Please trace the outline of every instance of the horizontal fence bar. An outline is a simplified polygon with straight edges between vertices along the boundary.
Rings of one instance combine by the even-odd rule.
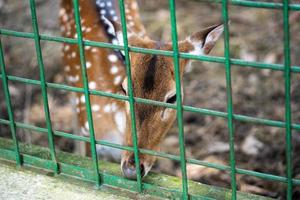
[[[235,59],[231,58],[230,61],[232,65],[236,65],[242,67],[250,67],[260,69],[268,69],[278,71],[284,71],[284,65],[282,64],[265,63],[261,62],[247,61],[239,59]],[[212,56],[196,55],[192,55],[188,53],[179,53],[179,57],[185,59],[189,59],[201,61],[206,62],[225,63],[225,58],[223,57]],[[129,46],[129,51],[137,53],[151,54],[156,55],[160,55],[170,57],[174,56],[172,51],[170,51],[151,49]],[[91,41],[87,40],[83,40],[84,46],[88,46],[113,49],[124,50],[123,46],[115,45],[110,43]],[[59,43],[63,42],[71,44],[76,44],[77,40],[76,39],[60,37],[61,36],[52,36],[41,34],[40,36],[41,40],[48,41],[59,42]],[[4,29],[0,29],[0,35],[4,35],[9,36],[27,38],[34,39],[34,33],[22,32],[15,31]],[[291,66],[291,72],[296,73],[300,73],[300,66]]]
[[[267,119],[254,117],[238,114],[233,114],[233,119],[243,122],[247,122],[255,124],[263,125],[281,128],[285,128],[285,122],[281,121]],[[220,117],[226,119],[228,115],[226,112],[218,111],[214,110],[195,107],[183,105],[184,112],[185,111],[196,113],[203,115],[207,115],[211,116]],[[145,104],[150,104],[167,108],[176,109],[176,105],[158,101],[147,99],[139,98],[135,97],[135,102]],[[50,88],[63,90],[67,91],[83,93],[84,89],[82,88],[71,86],[55,83],[48,83],[47,81],[46,85]],[[128,96],[117,94],[96,90],[89,90],[90,94],[100,96],[112,98],[127,101],[129,100]],[[23,78],[15,76],[8,75],[7,78],[11,81],[15,81],[23,83],[35,85],[39,85],[41,81],[31,79]],[[296,130],[300,130],[300,124],[294,123],[292,125],[292,129]],[[1,80],[1,73],[0,78]]]
[[[45,128],[39,127],[32,125],[24,123],[19,122],[15,122],[16,127],[19,128],[25,129],[37,132],[38,133],[42,133],[46,134],[48,130]],[[89,142],[89,138],[84,137],[82,136],[71,134],[65,132],[59,131],[53,131],[53,134],[56,136],[64,137],[65,138],[72,139],[80,141]],[[9,120],[3,119],[0,118],[0,124],[10,125],[9,124]]]
[[[287,178],[281,176],[249,170],[237,168],[236,169],[237,174],[240,174],[254,176],[265,180],[276,181],[284,183],[287,183]],[[203,161],[191,158],[187,158],[187,163],[193,164],[224,171],[229,171],[231,170],[230,166]],[[146,149],[139,149],[141,153],[145,154],[159,157],[169,159],[176,161],[180,161],[180,156]],[[89,138],[81,136],[70,134],[65,132],[57,131],[53,131],[54,135],[57,136],[72,139],[89,143],[90,142]],[[134,151],[134,148],[129,146],[124,146],[119,144],[115,144],[104,140],[96,140],[96,144],[129,151]],[[30,130],[42,133],[47,135],[47,129],[45,128],[18,122],[16,122],[16,127],[19,128]],[[0,117],[0,124],[3,124],[9,126],[9,120],[1,119]],[[293,184],[300,185],[300,179],[293,179]]]
[[[88,158],[79,156],[65,152],[58,152],[60,162],[59,163],[60,169],[62,174],[74,177],[93,183],[96,181],[91,167],[91,160]],[[174,199],[178,199],[182,194],[179,188],[178,179],[167,175],[155,175],[151,174],[149,178],[149,175],[142,184],[144,189],[143,194],[154,194],[161,198]],[[116,164],[105,162],[100,163],[104,166],[100,173],[104,184],[137,192],[136,187],[136,182],[131,180],[125,179],[120,176],[119,172],[115,171],[119,166]],[[45,151],[42,147],[37,150],[38,146],[35,146],[33,152],[22,151],[21,156],[22,160],[24,160],[24,166],[29,167],[35,167],[48,170],[53,170],[55,163],[48,159],[48,151]],[[197,182],[189,181],[189,185],[191,186],[190,194],[191,200],[196,199],[208,200],[217,199],[225,199],[230,192],[229,189],[227,194],[220,195],[217,193],[224,193],[224,189],[217,187],[215,191],[213,186],[203,184],[199,185]],[[6,161],[14,161],[14,156],[13,151],[7,146],[0,149],[0,157]],[[266,199],[261,196],[254,195],[243,193],[238,193],[239,199]],[[37,152],[43,152],[41,156],[37,157],[33,156]],[[71,159],[65,161],[66,157]]]
[[[284,4],[280,3],[267,2],[259,1],[241,0],[232,0],[228,1],[228,3],[229,5],[247,7],[259,8],[272,9],[282,9]],[[204,3],[222,3],[222,0],[192,0],[194,1]],[[298,4],[289,4],[288,6],[289,10],[292,10],[296,11],[300,10],[300,5]]]

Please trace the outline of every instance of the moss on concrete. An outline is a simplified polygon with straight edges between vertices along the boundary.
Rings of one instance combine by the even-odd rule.
[[[77,179],[72,178],[63,176],[55,177],[48,176],[28,170],[25,170],[21,168],[17,168],[11,165],[6,162],[0,161],[0,199],[47,199],[64,200],[68,199],[77,200],[92,200],[114,200],[118,199],[122,200],[133,199],[139,199],[143,196],[125,190],[117,189],[110,187],[104,186],[98,189],[94,188],[92,183],[81,181]],[[142,198],[150,199],[154,199],[147,196]]]
[[[180,198],[181,182],[181,178],[160,174],[150,173],[147,177],[143,179],[144,192],[143,197],[151,198],[144,195],[148,194],[169,198]],[[62,173],[63,173],[81,178],[85,180],[93,181],[94,175],[91,158],[81,156],[64,152],[58,152],[57,157]],[[119,164],[102,161],[98,163],[103,183],[107,185],[112,185],[116,187],[129,189],[125,191],[121,189],[121,193],[128,197],[133,194],[127,191],[129,190],[136,191],[136,182],[123,178],[121,173]],[[190,197],[203,197],[221,200],[222,199],[231,199],[231,191],[227,189],[203,184],[188,180]],[[51,169],[51,163],[53,166],[53,162],[50,159],[50,153],[48,149],[32,145],[28,145],[20,144],[20,151],[24,154],[23,158],[25,163],[36,166],[42,166],[46,159],[49,162],[45,166]],[[13,159],[12,144],[11,140],[3,139],[0,138],[0,158]],[[262,197],[255,195],[238,192],[238,200],[250,199],[253,200],[270,199],[268,198]],[[91,188],[91,185],[84,185],[88,193]],[[40,160],[36,160],[34,158],[26,156],[27,155],[34,156],[40,158]],[[82,181],[80,181],[79,187],[83,186]],[[136,198],[137,193],[132,193],[135,194],[134,198]],[[58,178],[63,177],[59,174]],[[5,151],[2,149],[8,149]]]

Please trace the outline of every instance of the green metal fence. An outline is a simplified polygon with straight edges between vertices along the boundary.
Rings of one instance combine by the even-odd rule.
[[[119,0],[124,41],[124,46],[115,45],[107,43],[91,41],[85,41],[82,36],[80,20],[78,0],[73,0],[77,35],[78,39],[65,38],[57,36],[52,36],[40,34],[37,22],[35,0],[29,0],[31,11],[33,33],[8,30],[0,27],[0,36],[7,36],[14,37],[29,38],[34,40],[40,73],[40,80],[36,80],[13,76],[7,74],[5,65],[3,48],[0,40],[0,54],[1,76],[5,98],[9,119],[0,119],[0,124],[10,126],[12,137],[14,144],[15,159],[18,166],[33,163],[37,158],[32,157],[25,159],[25,155],[20,152],[19,146],[16,134],[17,128],[34,130],[48,135],[49,147],[51,154],[51,161],[47,160],[42,160],[39,166],[52,170],[57,174],[61,172],[62,163],[57,160],[54,144],[54,136],[63,137],[92,144],[91,149],[94,171],[94,181],[98,187],[104,183],[114,185],[119,185],[112,180],[108,183],[104,180],[105,173],[101,172],[101,164],[99,169],[98,158],[96,154],[96,145],[98,144],[120,149],[134,152],[137,172],[137,178],[135,191],[141,192],[145,191],[146,186],[143,182],[140,175],[140,167],[138,154],[142,153],[174,160],[180,161],[182,176],[182,199],[189,199],[189,191],[186,168],[186,163],[190,163],[231,172],[231,179],[232,199],[237,199],[237,191],[236,174],[243,174],[258,177],[262,179],[280,182],[287,184],[287,194],[286,199],[292,199],[292,194],[293,186],[300,185],[300,180],[292,178],[292,146],[291,141],[292,129],[300,131],[300,124],[292,123],[291,116],[290,92],[291,80],[291,73],[300,73],[300,66],[291,66],[290,59],[289,11],[300,11],[300,4],[289,4],[289,0],[285,0],[281,3],[273,3],[242,0],[206,0],[207,3],[222,3],[222,14],[224,25],[224,40],[225,52],[224,57],[190,55],[187,53],[180,53],[178,50],[178,44],[176,22],[176,13],[175,0],[169,0],[172,33],[173,51],[166,51],[128,46],[124,0]],[[229,31],[228,22],[228,5],[274,9],[282,9],[283,17],[284,43],[284,64],[269,64],[258,62],[250,62],[238,59],[230,59]],[[232,102],[231,75],[231,65],[233,64],[242,67],[251,67],[259,69],[269,69],[277,71],[282,71],[285,79],[285,121],[278,121],[234,114]],[[235,162],[234,139],[234,121],[239,121],[275,127],[279,127],[285,129],[286,142],[286,177],[237,168]],[[179,58],[185,58],[210,62],[223,63],[226,70],[226,74],[227,112],[186,106],[182,104],[181,93],[181,83],[179,77]],[[228,130],[230,146],[230,166],[223,165],[187,158],[185,154],[184,133],[182,115],[184,111],[193,112],[203,115],[207,115],[224,118],[228,120]],[[145,99],[134,97],[132,85],[130,66],[129,52],[134,52],[167,56],[173,58],[174,62],[177,96],[177,101],[176,105]],[[135,124],[134,103],[149,104],[166,107],[177,110],[177,117],[180,147],[180,156],[171,155],[166,153],[143,149],[138,148],[137,141],[137,136]],[[119,95],[95,90],[89,90],[85,63],[84,46],[90,46],[114,49],[124,50],[126,62],[126,71],[128,79],[128,96]],[[130,105],[132,124],[133,147],[119,145],[95,139],[90,101],[90,95],[98,95],[128,101]],[[85,95],[86,108],[90,130],[90,138],[80,136],[54,130],[52,127],[47,96],[47,88],[57,89],[82,93]],[[73,44],[77,44],[79,49],[84,88],[75,87],[59,84],[46,82],[42,53],[40,43],[41,40]],[[46,128],[39,127],[15,121],[12,107],[8,81],[14,81],[26,84],[41,86],[45,114]],[[76,169],[75,165],[69,169]]]

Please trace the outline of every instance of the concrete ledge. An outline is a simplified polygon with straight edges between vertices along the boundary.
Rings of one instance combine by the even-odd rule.
[[[147,177],[143,179],[143,194],[136,193],[137,189],[136,182],[123,178],[121,173],[119,164],[112,163],[101,161],[99,164],[100,174],[103,185],[100,190],[94,190],[94,184],[95,176],[92,166],[92,162],[90,158],[80,156],[64,152],[57,152],[57,158],[61,174],[50,177],[44,177],[45,171],[49,176],[56,167],[56,163],[50,160],[50,153],[48,149],[32,145],[28,145],[20,144],[21,156],[24,168],[14,169],[11,167],[2,167],[0,170],[6,170],[9,175],[5,175],[0,176],[1,180],[3,176],[8,183],[3,186],[11,184],[9,191],[19,193],[31,191],[40,194],[39,190],[42,190],[41,195],[50,194],[57,194],[59,199],[59,193],[67,193],[72,197],[80,194],[81,199],[97,199],[96,196],[99,195],[100,199],[110,198],[117,199],[128,198],[132,199],[141,198],[152,199],[158,197],[180,199],[181,195],[181,178],[160,174],[150,173]],[[231,199],[231,191],[227,189],[203,184],[192,181],[188,181],[189,187],[189,191],[191,199],[215,199],[219,200],[226,199]],[[0,138],[0,158],[11,161],[15,161],[15,154],[13,149],[13,145],[11,140]],[[22,187],[14,187],[13,184],[28,185],[32,184],[23,180],[26,178],[22,178],[26,173],[32,176],[31,180],[36,184],[36,190],[26,189],[22,189]],[[268,198],[250,194],[238,192],[237,199],[242,200],[264,200]],[[34,169],[39,168],[38,173],[29,172],[25,172],[24,169]],[[1,192],[7,190],[0,187],[0,198],[2,193]],[[112,188],[107,186],[112,186],[118,188],[110,192]],[[78,178],[65,178],[66,175]],[[42,184],[36,180],[42,180]],[[35,175],[38,179],[34,179]]]
[[[0,161],[0,199],[12,200],[19,199],[31,199],[64,200],[68,199],[77,200],[92,200],[114,200],[118,199],[123,200],[135,198],[138,198],[138,195],[124,190],[109,188],[111,187],[102,187],[99,189],[95,189],[92,183],[85,182],[68,177],[68,178],[60,176],[61,177],[53,177],[23,169],[24,168],[18,168],[2,161]]]

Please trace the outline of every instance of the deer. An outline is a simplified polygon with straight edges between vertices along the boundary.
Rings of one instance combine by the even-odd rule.
[[[173,58],[156,55],[145,54],[130,52],[131,71],[132,83],[134,97],[148,99],[172,104],[176,104],[176,95]],[[128,95],[126,70],[123,51],[89,46],[85,46],[86,67],[88,78],[88,85],[90,90],[96,90],[124,95]],[[96,139],[127,146],[133,146],[129,102],[110,98],[91,95],[90,98]],[[118,0],[79,0],[79,6],[81,21],[81,26],[84,40],[97,41],[123,45],[123,38],[122,27],[120,23],[120,14]],[[156,151],[160,151],[160,145],[176,118],[176,110],[168,108],[135,103],[136,128],[138,139],[138,148],[148,149]],[[147,34],[141,20],[137,0],[125,0],[125,6],[126,21],[128,32],[128,39],[129,45],[145,48],[172,51],[172,42],[153,41]],[[194,33],[178,43],[179,51],[196,55],[205,55],[209,53],[223,33],[223,24],[219,23]],[[79,51],[77,45],[65,43],[62,48],[62,54],[64,65],[64,73],[67,80],[72,86],[83,88],[80,65]],[[135,167],[135,161],[133,152],[97,145],[97,154],[101,157],[120,163],[121,170],[126,179],[136,179],[137,171]],[[60,28],[63,37],[77,38],[72,0],[62,0],[59,12]],[[85,106],[84,94],[77,93],[74,99],[80,134],[89,138],[89,128]],[[145,177],[151,169],[156,160],[154,156],[139,153],[141,176]],[[180,58],[180,79],[182,80],[186,68],[193,60]],[[89,152],[90,145],[86,144],[86,152]]]

